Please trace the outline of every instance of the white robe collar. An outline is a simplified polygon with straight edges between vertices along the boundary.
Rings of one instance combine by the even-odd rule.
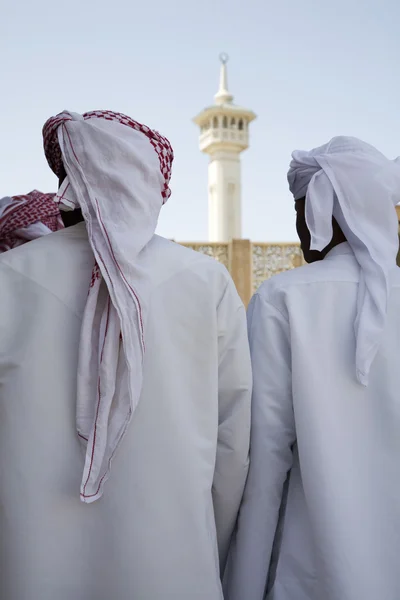
[[[354,256],[354,253],[349,243],[348,242],[344,242],[340,244],[339,244],[329,251],[325,257],[324,260],[337,256],[351,254]]]

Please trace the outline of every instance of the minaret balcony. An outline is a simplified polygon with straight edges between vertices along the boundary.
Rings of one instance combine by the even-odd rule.
[[[215,129],[212,128],[205,131],[200,135],[199,143],[201,151],[206,152],[213,151],[214,147],[223,146],[234,151],[240,152],[248,148],[249,142],[248,132],[235,129],[225,129],[221,128]]]

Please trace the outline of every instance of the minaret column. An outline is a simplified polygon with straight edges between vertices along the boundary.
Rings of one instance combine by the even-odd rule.
[[[241,218],[241,182],[240,178],[241,172],[240,156],[238,152],[234,152],[223,150],[219,150],[210,156],[208,172],[209,192],[209,240],[213,242],[228,242],[234,239],[240,239],[242,235]]]

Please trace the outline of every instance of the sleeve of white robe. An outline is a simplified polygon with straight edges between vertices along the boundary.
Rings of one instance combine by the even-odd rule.
[[[291,386],[291,377],[289,335],[289,325],[282,313],[257,293],[251,302],[248,312],[248,324],[253,373],[252,423],[250,462],[250,469],[238,522],[238,528],[232,548],[225,585],[226,600],[263,600],[267,583],[273,545],[277,527],[285,480],[292,464],[292,446],[295,440],[295,433]]]
[[[250,433],[251,390],[252,384],[250,355],[247,334],[245,310],[232,281],[229,282],[218,308],[219,343],[218,347],[219,357],[218,380],[218,415],[219,419],[217,452],[213,488],[213,500],[217,534],[221,574],[222,578],[232,535],[237,519],[238,512],[247,476]]]

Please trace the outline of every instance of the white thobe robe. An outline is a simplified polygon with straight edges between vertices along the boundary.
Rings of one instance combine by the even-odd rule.
[[[398,600],[400,596],[400,480],[399,476],[400,442],[400,270],[395,267],[391,275],[393,287],[390,295],[387,323],[380,349],[371,369],[369,386],[365,388],[355,380],[355,321],[359,268],[349,245],[341,244],[322,261],[278,276],[265,283],[252,300],[248,317],[253,370],[253,394],[250,469],[227,575],[226,600]]]
[[[247,475],[250,420],[251,373],[245,312],[226,269],[211,259],[156,236],[137,259],[152,279],[152,289],[147,324],[143,391],[128,432],[114,460],[102,500],[87,506],[78,499],[84,456],[75,426],[76,381],[81,320],[87,296],[94,261],[83,223],[0,255],[0,598],[10,600],[221,600],[219,561],[223,568]]]

